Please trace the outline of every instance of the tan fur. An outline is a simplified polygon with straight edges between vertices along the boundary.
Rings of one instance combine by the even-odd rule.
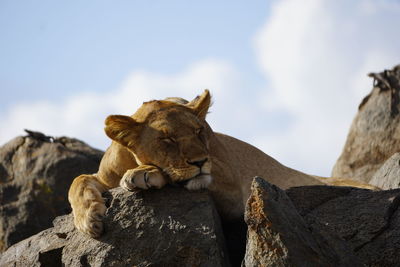
[[[192,190],[208,187],[215,201],[218,211],[224,220],[230,220],[243,216],[245,204],[250,193],[250,186],[252,179],[256,176],[260,176],[283,189],[295,186],[324,184],[316,178],[286,167],[253,146],[229,136],[213,132],[205,120],[211,101],[210,93],[207,89],[202,95],[189,102],[179,98],[170,98],[166,100],[145,102],[132,117],[117,115],[109,116],[106,120],[105,132],[113,141],[111,145],[106,151],[96,175],[81,175],[74,180],[69,191],[69,200],[73,209],[74,219],[75,224],[78,229],[94,237],[101,235],[103,229],[101,219],[104,215],[105,208],[101,193],[108,189],[120,186],[128,190],[155,188],[160,188],[169,183],[187,182],[185,187]]]
[[[361,188],[366,189],[373,190],[378,191],[376,190],[381,190],[380,188],[366,183],[360,181],[343,178],[332,177],[328,178],[314,176],[322,182],[328,185],[336,186],[353,187]]]

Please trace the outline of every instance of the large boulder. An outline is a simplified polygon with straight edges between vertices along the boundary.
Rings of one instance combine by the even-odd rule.
[[[325,236],[329,241],[335,235],[340,239],[345,240],[355,255],[367,266],[397,266],[400,261],[400,212],[399,208],[400,202],[400,189],[383,191],[372,191],[364,189],[345,187],[317,186],[300,187],[291,188],[285,191],[310,228],[317,229],[322,233],[329,233]]]
[[[390,157],[373,176],[369,183],[382,189],[386,190],[391,189],[395,189],[400,187],[400,153],[396,153]]]
[[[400,150],[400,65],[398,65],[391,70],[386,70],[380,73],[372,73],[368,75],[374,79],[374,87],[371,93],[365,97],[359,107],[358,113],[354,119],[343,150],[332,171],[332,177],[338,177],[351,178],[365,182],[369,182],[374,174],[388,158]]]
[[[256,177],[253,181],[251,188],[251,194],[246,205],[245,220],[248,225],[248,229],[246,253],[242,266],[358,266],[362,266],[361,262],[352,252],[344,241],[334,237],[327,238],[328,233],[321,234],[318,227],[310,228],[300,215],[290,199],[284,191],[260,178]]]
[[[105,231],[104,235],[98,239],[94,239],[78,231],[74,228],[71,214],[59,217],[53,222],[55,226],[12,246],[0,256],[0,266],[116,266],[120,267],[127,266],[229,266],[223,235],[218,215],[207,191],[190,192],[182,188],[165,187],[161,190],[153,190],[129,192],[117,187],[104,195],[109,206],[104,219]]]
[[[11,245],[51,226],[52,221],[56,216],[69,213],[70,207],[67,198],[67,191],[73,179],[83,173],[93,173],[97,171],[103,152],[92,148],[79,140],[65,137],[53,138],[37,132],[28,131],[28,136],[18,137],[0,147],[0,251],[4,250]]]

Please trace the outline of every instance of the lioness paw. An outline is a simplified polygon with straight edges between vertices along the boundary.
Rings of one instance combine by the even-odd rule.
[[[136,188],[145,189],[156,188],[158,189],[164,186],[167,182],[164,176],[159,169],[153,166],[146,165],[142,165],[134,169],[127,170],[120,182],[120,186],[125,189],[130,191]]]
[[[102,234],[104,229],[102,219],[104,218],[106,207],[103,203],[97,202],[91,202],[89,209],[80,211],[74,211],[74,222],[77,229],[89,235],[94,238],[100,237]]]
[[[211,175],[201,175],[201,176],[193,178],[187,182],[187,183],[184,187],[189,190],[192,191],[194,191],[208,188],[212,181],[212,179]]]

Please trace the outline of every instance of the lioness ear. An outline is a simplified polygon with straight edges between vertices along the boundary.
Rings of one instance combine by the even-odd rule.
[[[208,89],[207,89],[201,94],[203,95],[198,96],[186,105],[189,107],[194,110],[196,115],[201,119],[205,119],[206,116],[211,103],[211,97],[210,93]]]
[[[135,120],[128,116],[118,115],[111,115],[106,118],[105,123],[105,127],[104,129],[107,136],[113,140],[125,146],[129,147],[133,146],[135,140],[139,133],[140,129],[140,124],[135,121]]]

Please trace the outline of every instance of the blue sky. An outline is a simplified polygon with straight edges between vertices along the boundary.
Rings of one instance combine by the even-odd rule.
[[[0,121],[2,125],[0,132],[0,145],[22,133],[24,128],[42,131],[50,135],[66,135],[79,138],[96,147],[105,149],[110,142],[102,132],[104,119],[108,114],[132,114],[143,101],[173,96],[192,98],[208,87],[214,96],[214,104],[208,119],[213,129],[226,133],[255,145],[288,166],[310,173],[327,176],[343,147],[347,133],[360,101],[371,89],[372,81],[366,77],[367,72],[384,70],[400,63],[400,37],[395,30],[400,28],[400,0],[337,0],[212,1],[107,1],[15,1],[1,0],[0,5]]]
[[[150,4],[145,1],[0,1],[0,35],[3,40],[0,44],[0,80],[3,96],[0,101],[2,111],[20,99],[28,101],[45,98],[56,100],[83,90],[98,91],[106,91],[117,86],[134,68],[154,72],[173,73],[182,69],[192,62],[211,57],[226,60],[240,67],[242,71],[256,79],[261,79],[253,53],[251,39],[255,32],[262,24],[267,13],[267,3],[263,1],[252,1],[246,4],[242,1],[154,1]]]

